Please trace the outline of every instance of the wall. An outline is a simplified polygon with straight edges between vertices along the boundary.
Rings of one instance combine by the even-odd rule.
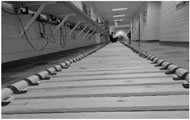
[[[60,30],[56,32],[53,36],[51,30],[54,30],[56,26],[45,24],[46,38],[47,39],[41,38],[41,37],[39,33],[39,28],[38,23],[36,20],[34,24],[32,24],[32,25],[27,32],[28,40],[32,43],[35,48],[35,49],[39,49],[43,47],[48,42],[47,46],[42,50],[35,50],[30,46],[25,37],[26,36],[21,37],[20,34],[22,29],[17,16],[8,14],[2,11],[2,63],[18,60],[31,57],[47,54],[70,49],[75,48],[96,44],[96,36],[94,35],[90,40],[85,38],[84,40],[81,36],[74,39],[71,37],[75,35],[80,31],[75,31],[71,36],[67,36],[65,40],[65,46],[63,47],[60,46],[60,38],[64,38],[60,36]],[[21,21],[24,25],[26,24],[31,17],[30,15],[20,15]],[[63,33],[67,32],[68,34],[69,29],[68,27]],[[54,37],[55,39],[52,38]]]
[[[87,5],[87,9],[94,12],[92,12],[93,14],[92,16],[92,13],[90,17],[95,21],[96,19],[96,22],[100,23],[105,21],[104,20],[102,16],[101,17],[101,13],[100,15],[99,12],[97,8],[96,7],[93,2],[89,1],[83,1],[84,4]]]
[[[150,1],[145,5],[144,5],[134,17],[131,22],[132,30],[132,40],[139,40],[139,32],[139,21],[140,23],[140,40],[143,41],[153,41],[158,40],[164,42],[188,42],[189,40],[189,5],[186,6],[179,9],[176,9],[176,5],[182,1],[160,1],[162,2],[156,1]]]
[[[141,29],[142,27],[141,32],[141,40],[159,40],[159,33],[160,17],[160,6],[161,2],[157,2],[156,1],[152,2],[148,2],[147,10],[146,23],[142,23],[146,21],[143,21],[143,15],[144,15],[142,11],[141,13]],[[145,10],[144,12],[146,12]]]
[[[130,40],[139,40],[139,34],[140,36],[139,29],[140,29],[139,25],[140,23],[139,14],[136,16],[135,16],[134,20],[132,22],[132,39]]]
[[[189,40],[189,6],[186,6],[182,8],[177,10],[176,8],[176,4],[177,4],[181,1],[176,1],[168,2],[170,1],[165,1],[161,3],[161,11],[160,28],[160,41],[178,42],[188,42]]]
[[[160,2],[154,1],[149,1],[148,3],[143,6],[142,7],[133,19],[131,25],[132,23],[133,29],[132,36],[132,40],[150,41],[155,40],[159,40],[159,34],[160,16]]]
[[[143,21],[140,21],[141,17],[141,14],[144,10],[145,9],[147,8],[147,4],[143,5],[142,7],[135,15],[132,19],[131,22],[131,40],[139,40],[139,35],[142,33],[139,33],[139,30],[140,32],[144,32],[145,31],[141,31],[140,30],[141,28],[142,27],[138,27],[140,26],[138,25],[142,23],[139,23]]]

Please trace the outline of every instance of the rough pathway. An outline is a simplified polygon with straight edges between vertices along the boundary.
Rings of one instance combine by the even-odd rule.
[[[10,104],[2,107],[2,118],[39,118],[81,118],[105,118],[109,119],[114,118],[189,118],[189,90],[183,87],[184,80],[176,81],[173,80],[173,74],[167,75],[165,74],[166,70],[161,70],[149,61],[140,57],[131,50],[120,43],[115,43],[113,44],[109,44],[96,52],[77,62],[72,64],[68,69],[64,69],[56,74],[51,76],[50,80],[42,80],[38,86],[28,86],[28,92],[24,94],[14,94],[14,100],[12,100]]]

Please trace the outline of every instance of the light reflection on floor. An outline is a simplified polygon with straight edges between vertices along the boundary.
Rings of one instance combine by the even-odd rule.
[[[167,61],[175,64],[179,66],[189,70],[189,49],[188,45],[174,44],[168,44],[167,42],[167,44],[156,42],[137,42],[133,41],[132,40],[131,45],[134,47],[138,49],[140,49],[150,54]],[[128,43],[127,40],[126,42]]]

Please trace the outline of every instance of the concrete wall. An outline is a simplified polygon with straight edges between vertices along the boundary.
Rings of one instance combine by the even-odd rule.
[[[139,23],[140,25],[139,13],[134,19],[132,23],[132,40],[139,40],[139,34],[140,36],[139,29],[140,31]]]
[[[148,2],[147,11],[147,21],[146,25],[141,22],[141,40],[159,40],[159,31],[160,19],[159,21],[160,17],[160,2],[159,2],[153,1],[155,2]],[[142,29],[144,29],[144,33],[143,31]]]
[[[132,36],[132,40],[140,40],[142,41],[147,40],[145,41],[152,40],[159,40],[159,34],[160,16],[160,2],[154,1],[150,1],[142,7],[133,19],[132,22],[133,29]]]
[[[90,40],[88,39],[83,39],[82,36],[81,36],[74,39],[71,37],[75,35],[80,31],[75,31],[71,36],[67,36],[65,40],[65,46],[63,47],[60,46],[60,29],[56,34],[52,35],[50,30],[54,30],[56,26],[45,24],[45,29],[46,35],[45,39],[40,37],[38,23],[36,20],[34,24],[32,24],[32,25],[27,32],[27,35],[29,40],[35,48],[35,49],[39,49],[41,48],[48,42],[47,46],[42,50],[35,50],[30,46],[25,37],[26,36],[21,37],[20,34],[22,29],[20,24],[16,15],[11,15],[6,13],[2,11],[2,63],[18,60],[26,58],[33,57],[50,53],[67,50],[69,49],[96,44],[96,35],[93,36]],[[24,25],[26,24],[31,17],[30,15],[20,15],[21,20]],[[67,34],[70,30],[69,27],[68,29],[67,27]],[[101,38],[101,42],[105,41],[105,40]],[[66,31],[62,32],[65,33],[65,32]],[[52,38],[54,37],[55,39]]]
[[[131,23],[133,31],[132,34],[132,40],[138,40],[145,41],[143,40],[150,41],[159,40],[165,42],[188,42],[189,40],[189,5],[186,6],[179,9],[176,9],[176,5],[180,3],[182,1],[161,1],[163,2],[155,1],[150,1],[145,5],[144,5],[134,17]],[[139,37],[139,28],[140,30],[140,40]],[[139,22],[140,24],[140,29],[139,26]]]
[[[189,6],[186,6],[180,9],[176,9],[176,5],[181,1],[163,1],[161,4],[161,11],[160,28],[160,32],[159,37],[160,35],[160,41],[168,41],[173,42],[171,41],[178,42],[185,42],[189,41]]]

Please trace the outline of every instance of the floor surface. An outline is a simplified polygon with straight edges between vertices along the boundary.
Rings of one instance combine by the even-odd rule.
[[[186,47],[189,45],[184,45],[186,46],[179,44],[168,44],[168,43],[166,44],[162,43],[162,44],[158,42],[151,42],[147,43],[139,42],[131,42],[131,45],[136,48],[139,49],[140,49],[146,52],[159,58],[175,64],[179,66],[189,70],[189,47]],[[128,43],[127,40],[126,42]]]
[[[131,41],[131,45],[136,48],[139,49],[140,49],[150,54],[160,58],[167,61],[171,62],[177,65],[186,69],[189,69],[189,48],[187,47],[182,47],[184,46],[173,44],[175,45],[165,45],[161,44],[158,42],[150,43],[132,42]],[[78,50],[71,53],[69,53],[63,57],[52,60],[40,61],[36,62],[38,63],[34,63],[27,65],[22,66],[15,68],[10,69],[12,70],[6,71],[2,71],[2,87],[12,84],[18,81],[31,75],[41,71],[54,65],[69,59],[79,54],[79,52]],[[48,64],[40,64],[43,63],[45,62]],[[124,41],[127,42],[128,44],[128,41]],[[91,48],[86,49],[87,50]],[[116,43],[111,43],[114,44]]]

